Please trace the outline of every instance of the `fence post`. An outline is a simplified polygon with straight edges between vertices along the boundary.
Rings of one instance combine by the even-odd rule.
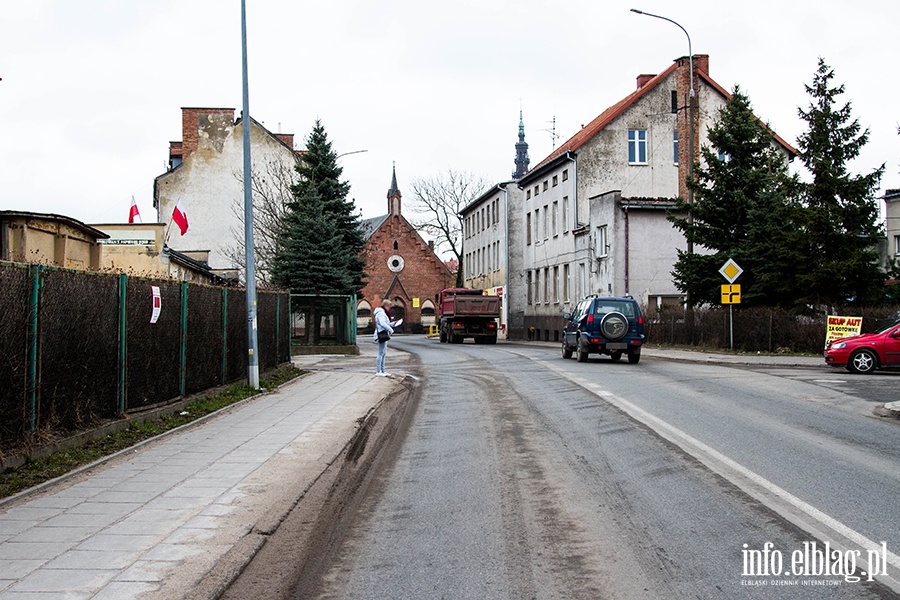
[[[281,325],[280,320],[281,308],[281,293],[275,292],[276,304],[276,334],[275,345],[276,365],[281,364],[280,345],[281,345],[280,336]]]
[[[26,389],[28,412],[28,426],[30,431],[34,431],[37,427],[38,407],[39,369],[39,309],[44,265],[30,265],[29,272],[32,284],[29,305],[27,338]]]
[[[188,282],[182,282],[181,287],[181,327],[180,360],[180,394],[182,397],[186,395],[186,356],[187,334],[188,289]]]
[[[222,336],[223,340],[222,345],[221,378],[222,385],[227,382],[227,368],[228,346],[227,338],[228,328],[228,287],[222,287]]]
[[[119,309],[118,316],[119,322],[118,341],[119,345],[118,352],[118,414],[121,415],[125,413],[127,401],[127,328],[126,324],[127,310],[127,275],[120,274],[118,280],[118,295]]]

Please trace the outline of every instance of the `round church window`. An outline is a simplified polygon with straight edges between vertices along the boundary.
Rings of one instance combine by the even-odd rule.
[[[397,255],[393,255],[387,260],[388,267],[391,271],[397,273],[401,271],[404,267],[404,260],[401,256]]]

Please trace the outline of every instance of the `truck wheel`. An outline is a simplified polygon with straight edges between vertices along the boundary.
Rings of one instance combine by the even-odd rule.
[[[579,342],[576,347],[576,358],[577,362],[581,362],[582,363],[587,362],[588,358],[588,352],[584,349],[582,344]]]
[[[628,353],[628,360],[629,364],[638,364],[640,360],[641,355],[639,351],[637,352],[632,352]]]
[[[447,337],[445,328],[441,328],[440,331],[439,335],[440,343],[446,343],[447,341]]]
[[[562,358],[565,359],[570,359],[572,356],[573,352],[571,348],[564,342],[562,344]]]
[[[612,361],[616,362],[620,361],[620,360],[622,356],[622,352],[620,351],[615,351],[611,352],[610,357]]]
[[[851,355],[846,368],[853,373],[864,374],[868,374],[874,372],[878,365],[878,357],[870,350],[866,349],[862,349],[855,352]]]

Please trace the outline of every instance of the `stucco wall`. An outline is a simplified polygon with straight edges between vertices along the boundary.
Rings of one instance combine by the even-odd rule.
[[[243,123],[233,124],[230,114],[214,113],[198,113],[197,149],[187,155],[181,165],[158,178],[156,193],[159,221],[168,227],[168,246],[179,251],[192,250],[210,250],[210,267],[214,269],[228,269],[236,266],[228,255],[229,248],[235,248],[243,235],[242,215],[243,197],[242,176],[243,162],[242,131]],[[279,166],[292,174],[297,158],[296,153],[256,123],[251,121],[251,154],[255,179],[265,178],[270,165]],[[169,225],[175,205],[180,198],[188,217],[191,229],[182,238],[176,225]]]

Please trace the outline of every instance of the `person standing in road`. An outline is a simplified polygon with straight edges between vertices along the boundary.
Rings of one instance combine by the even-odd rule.
[[[385,372],[385,360],[387,343],[394,332],[389,316],[389,312],[392,306],[392,302],[388,299],[384,299],[380,307],[376,308],[373,314],[375,323],[374,341],[378,346],[376,369],[376,375],[381,376],[388,376],[389,374]]]

